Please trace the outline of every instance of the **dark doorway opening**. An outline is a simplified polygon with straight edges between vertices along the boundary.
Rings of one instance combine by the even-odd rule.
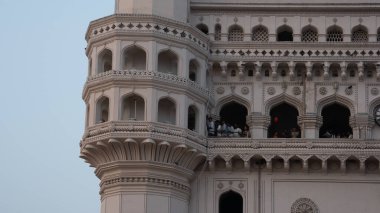
[[[223,106],[220,112],[221,121],[223,121],[228,124],[233,125],[237,124],[236,125],[241,129],[244,129],[245,125],[246,127],[246,122],[247,110],[244,106],[238,103],[234,102],[231,102]]]
[[[219,201],[219,213],[243,213],[243,199],[241,195],[233,191],[228,191],[221,195]]]
[[[268,138],[300,138],[301,136],[299,127],[297,121],[298,114],[298,110],[294,107],[286,103],[283,103],[279,105],[272,108],[270,112],[271,119],[271,123],[268,129]]]
[[[285,30],[283,31],[278,33],[277,41],[293,41],[293,33],[289,30],[290,31]]]
[[[350,112],[350,110],[346,107],[342,105],[336,103],[331,105],[324,107],[322,111],[323,123],[322,127],[320,128],[319,135],[320,138],[348,138],[352,137],[352,129],[349,124]]]

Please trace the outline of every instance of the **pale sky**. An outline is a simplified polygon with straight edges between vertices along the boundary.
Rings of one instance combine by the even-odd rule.
[[[84,37],[90,21],[113,13],[114,7],[114,1],[78,0],[0,0],[0,107],[0,213],[95,213],[100,211],[99,181],[94,174],[94,169],[89,167],[79,156],[79,142],[84,131],[85,109],[81,96],[87,73],[87,60],[84,49],[86,45]]]

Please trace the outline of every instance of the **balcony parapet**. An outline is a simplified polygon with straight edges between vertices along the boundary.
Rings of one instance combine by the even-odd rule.
[[[91,22],[86,34],[86,39],[89,43],[92,40],[102,38],[110,34],[115,33],[118,35],[121,33],[130,33],[143,35],[147,33],[176,40],[180,42],[185,42],[189,45],[201,51],[205,54],[207,54],[209,49],[209,40],[207,36],[197,29],[189,24],[154,15],[132,14],[115,14]]]
[[[101,123],[87,128],[83,136],[83,138],[80,144],[82,148],[88,144],[94,143],[105,140],[114,139],[126,139],[130,138],[136,140],[143,140],[148,138],[153,140],[171,142],[179,144],[184,144],[194,148],[201,151],[205,152],[206,142],[206,138],[196,132],[183,128],[173,125],[162,123],[155,122],[133,121],[108,121],[110,122]]]
[[[380,141],[376,140],[361,140],[341,138],[328,138],[330,139],[322,138],[311,139],[293,138],[282,138],[274,139],[272,138],[266,139],[238,138],[208,138],[209,144],[210,149],[258,149],[266,150],[275,149],[307,149],[312,150],[333,149],[357,149],[379,151],[380,155]]]
[[[123,81],[127,80],[134,81],[154,81],[166,86],[171,85],[173,86],[173,89],[180,88],[184,89],[186,91],[190,91],[199,95],[206,98],[210,99],[214,96],[211,91],[203,87],[199,84],[187,78],[181,77],[174,75],[165,73],[149,71],[139,70],[111,70],[106,72],[105,72],[92,76],[88,77],[86,84],[84,89],[83,96],[88,92],[89,88],[99,84],[102,84],[108,81],[118,81],[122,80]]]

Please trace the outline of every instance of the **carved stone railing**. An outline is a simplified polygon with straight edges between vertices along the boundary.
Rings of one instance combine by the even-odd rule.
[[[109,80],[145,80],[156,81],[161,82],[166,84],[164,85],[173,85],[177,87],[181,87],[186,90],[196,93],[202,96],[210,98],[213,96],[212,92],[207,89],[203,87],[199,84],[187,78],[177,76],[177,75],[170,74],[158,72],[137,70],[111,70],[106,72],[100,73],[96,75],[88,77],[86,84],[85,89],[95,84],[101,83],[102,81]]]
[[[355,139],[335,138],[328,138],[330,139],[322,138],[311,139],[293,138],[282,138],[274,139],[272,138],[266,139],[238,138],[208,138],[209,147],[213,149],[260,149],[264,150],[275,149],[315,149],[358,149],[375,150],[380,152],[380,140],[359,140]]]
[[[206,144],[206,138],[196,132],[183,128],[174,125],[162,123],[155,122],[133,121],[112,121],[108,122],[97,124],[86,129],[81,142],[79,146],[83,147],[87,144],[91,144],[92,143],[110,139],[125,139],[130,138],[135,140],[148,138],[159,141],[175,142],[176,143],[189,145],[199,150],[205,150]]]
[[[189,45],[202,51],[205,53],[209,51],[209,40],[207,36],[194,27],[189,24],[158,16],[153,15],[133,14],[117,14],[99,19],[91,22],[86,35],[87,40],[99,38],[111,33],[137,33],[144,35],[147,33],[153,34],[159,36],[163,36],[181,42],[185,42]]]

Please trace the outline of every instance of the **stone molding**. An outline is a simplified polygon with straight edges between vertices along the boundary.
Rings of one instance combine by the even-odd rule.
[[[205,54],[209,49],[209,39],[204,34],[194,27],[188,24],[157,16],[151,15],[125,14],[117,14],[110,16],[91,22],[86,34],[86,39],[90,44],[97,39],[103,38],[107,35],[116,33],[126,35],[130,33],[139,33],[141,35],[148,33],[150,38],[153,34],[166,37],[170,40],[182,42],[187,42],[187,44],[194,47]],[[86,49],[88,54],[90,48]]]

